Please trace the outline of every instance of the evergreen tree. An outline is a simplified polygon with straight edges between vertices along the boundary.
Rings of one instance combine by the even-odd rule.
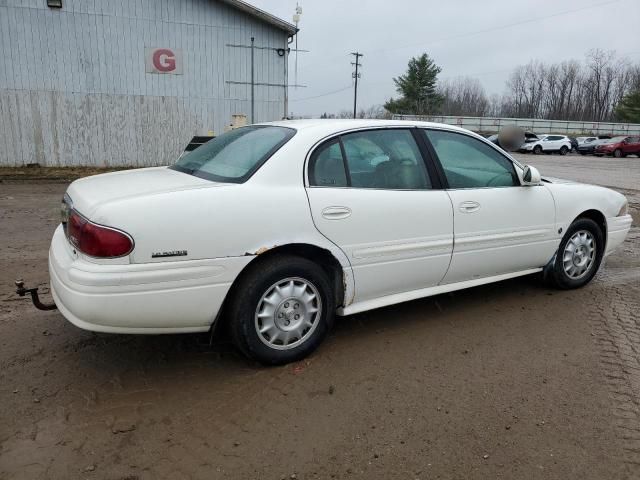
[[[395,83],[397,91],[401,96],[399,99],[391,99],[385,104],[385,108],[392,113],[404,114],[427,115],[435,113],[442,102],[442,98],[436,90],[437,76],[442,70],[425,52],[421,56],[412,58],[408,64],[408,70],[405,74],[393,79]]]
[[[640,123],[640,90],[635,90],[624,96],[616,108],[615,112],[617,117],[624,122],[635,123]]]

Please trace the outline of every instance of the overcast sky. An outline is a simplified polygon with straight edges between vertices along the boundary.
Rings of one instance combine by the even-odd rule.
[[[571,59],[582,60],[589,49],[598,48],[612,50],[634,62],[640,62],[640,0],[634,0],[438,0],[300,0],[303,11],[299,37],[299,48],[311,51],[298,56],[298,82],[308,88],[290,89],[290,111],[297,115],[315,115],[352,108],[353,88],[330,95],[323,95],[351,86],[352,58],[347,53],[357,50],[364,53],[362,75],[359,93],[359,108],[382,103],[395,93],[392,78],[403,73],[411,57],[427,52],[442,69],[441,78],[472,76],[480,80],[489,94],[502,92],[505,81],[513,68],[534,59],[553,62]],[[251,4],[291,22],[297,0],[248,0]],[[289,82],[294,83],[293,61]]]

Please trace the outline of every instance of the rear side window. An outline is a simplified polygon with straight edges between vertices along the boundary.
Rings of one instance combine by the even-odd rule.
[[[426,134],[435,151],[442,166],[450,188],[456,189],[498,187],[508,187],[520,185],[512,162],[501,154],[497,150],[477,139],[467,135],[452,132],[435,130],[427,130]]]
[[[323,145],[314,152],[310,161],[310,184],[314,186],[331,187],[347,187],[348,185],[345,167],[340,144],[338,140],[333,141]]]
[[[182,157],[172,168],[179,171],[210,180],[220,182],[242,183],[248,179],[257,169],[295,134],[295,130],[289,128],[265,126],[250,126],[233,130],[211,140],[202,146]]]
[[[371,130],[347,134],[320,147],[312,156],[310,164],[310,185],[315,186],[347,186],[355,188],[367,188],[400,190],[431,189],[431,182],[419,149],[410,131],[403,129],[390,129],[388,130]]]

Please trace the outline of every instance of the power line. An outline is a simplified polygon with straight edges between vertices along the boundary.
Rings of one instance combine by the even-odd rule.
[[[354,99],[353,116],[354,120],[357,116],[357,103],[358,85],[358,81],[361,76],[359,72],[359,68],[363,65],[359,63],[359,59],[365,55],[358,52],[352,52],[351,55],[355,56],[355,62],[351,63],[355,66],[355,71],[352,75],[355,80],[354,93]]]
[[[367,53],[378,53],[388,51],[392,51],[410,47],[428,45],[448,40],[457,39],[504,29],[557,17],[586,10],[616,3],[624,0],[609,0],[609,1],[598,3],[574,9],[557,12],[549,15],[543,16],[502,25],[474,31],[445,37],[427,42],[419,42],[388,48],[387,47],[371,51]]]
[[[458,34],[452,36],[444,37],[426,42],[419,42],[393,47],[385,47],[373,50],[365,50],[366,54],[379,53],[388,51],[392,51],[415,46],[424,46],[429,45],[447,40],[456,39],[509,28],[516,26],[542,21],[547,19],[565,15],[616,3],[626,0],[609,0],[609,1],[593,4],[578,8],[558,12],[548,15],[525,20],[497,26],[475,31]],[[328,57],[324,61],[320,58],[321,63],[315,65],[328,65],[330,60],[336,60],[342,57],[342,55],[337,55]],[[337,64],[331,62],[332,66]]]
[[[321,94],[313,96],[295,99],[291,99],[292,102],[311,100],[328,96],[343,92],[344,91],[349,90],[352,88],[352,84],[351,84],[347,86],[336,90]]]

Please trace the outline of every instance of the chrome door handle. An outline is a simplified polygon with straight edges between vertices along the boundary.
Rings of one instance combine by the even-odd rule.
[[[472,201],[464,201],[466,202],[462,202],[459,206],[459,210],[464,213],[471,213],[475,212],[479,210],[481,206],[478,202]]]
[[[333,206],[331,207],[327,207],[322,210],[322,216],[329,220],[338,220],[348,218],[352,213],[351,209],[347,207],[337,206]]]

